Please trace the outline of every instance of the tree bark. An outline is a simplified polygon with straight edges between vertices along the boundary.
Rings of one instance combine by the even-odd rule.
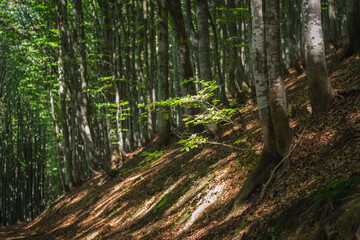
[[[260,121],[263,135],[264,147],[259,160],[242,187],[235,201],[235,207],[241,201],[247,198],[252,191],[268,177],[278,161],[288,153],[292,138],[287,116],[285,93],[279,66],[280,62],[280,28],[278,11],[279,1],[277,0],[268,1],[266,15],[266,28],[265,26],[266,37],[264,31],[264,27],[263,4],[262,0],[253,0],[251,3],[253,35],[252,38],[252,49],[253,71],[256,89],[256,94]],[[265,48],[265,37],[267,39],[266,44],[267,48]]]
[[[66,11],[67,1],[63,0],[59,0],[56,4],[56,8],[60,42],[58,58],[58,72],[59,92],[61,111],[62,118],[61,119],[63,134],[63,142],[65,165],[65,181],[67,186],[64,190],[70,191],[73,185],[74,185],[74,181],[72,173],[72,156],[70,142],[70,138],[69,127],[67,118],[68,116],[67,112],[66,95],[65,82],[68,82],[69,70],[67,67],[69,63],[68,48],[68,43],[66,39],[67,23]]]
[[[169,48],[168,31],[168,11],[166,7],[166,0],[157,0],[159,8],[159,28],[158,35],[158,61],[159,65],[158,74],[158,100],[160,101],[165,100],[169,98],[169,92],[168,69],[169,56],[168,52]],[[160,105],[158,108],[159,115],[158,124],[158,129],[160,144],[164,146],[168,143],[169,139],[170,129],[170,120],[169,122],[170,115],[170,111],[169,107]]]
[[[197,22],[199,38],[199,47],[198,45],[200,72],[200,79],[207,82],[212,80],[212,72],[210,58],[210,46],[209,21],[207,11],[208,13],[208,5],[207,0],[196,0],[197,8],[196,14],[197,18]]]
[[[347,24],[349,35],[350,43],[344,55],[344,57],[349,57],[357,52],[360,48],[360,30],[359,32],[360,26],[360,4],[359,0],[346,0],[346,8]]]
[[[188,38],[187,33],[185,27],[181,4],[180,0],[166,0],[169,7],[169,12],[174,24],[173,25],[174,32],[173,33],[175,40],[175,48],[179,51],[175,54],[178,60],[177,62],[178,66],[178,74],[177,78],[179,83],[183,82],[184,80],[188,80],[194,77],[193,70],[190,57],[191,56],[190,51]],[[182,96],[192,95],[196,94],[195,84],[192,82],[188,82],[180,85],[181,92]],[[190,109],[185,109],[185,113],[189,115],[194,115],[199,111],[194,108],[188,108]]]
[[[289,124],[286,101],[286,95],[284,85],[284,81],[282,78],[281,66],[283,62],[281,58],[280,35],[280,22],[279,13],[280,7],[279,0],[268,0],[266,7],[266,42],[267,64],[270,92],[270,99],[271,115],[276,137],[276,149],[279,154],[282,157],[286,156],[289,151],[292,140],[292,133]]]
[[[303,15],[304,21],[303,32],[305,45],[306,71],[308,80],[309,88],[310,101],[312,108],[313,114],[320,114],[326,111],[331,100],[335,93],[331,85],[327,70],[326,63],[324,43],[321,19],[321,5],[320,0],[304,0],[303,5]]]

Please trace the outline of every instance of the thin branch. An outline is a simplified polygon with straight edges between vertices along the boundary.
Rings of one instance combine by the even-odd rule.
[[[211,142],[208,141],[204,143],[207,144],[220,145],[228,147],[241,151],[245,150],[244,149],[233,146],[228,144],[216,142]],[[249,150],[252,151],[259,151],[257,150]]]
[[[260,199],[263,199],[265,193],[267,188],[272,181],[274,177],[275,173],[280,166],[289,158],[295,149],[299,144],[300,143],[303,136],[307,127],[305,127],[298,141],[289,152],[274,168],[271,172],[271,174],[268,180],[264,185],[260,196]]]

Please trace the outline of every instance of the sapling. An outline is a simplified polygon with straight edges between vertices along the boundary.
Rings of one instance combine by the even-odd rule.
[[[241,129],[243,129],[239,124],[232,120],[232,117],[237,114],[240,107],[236,107],[237,103],[236,100],[230,103],[231,108],[219,107],[219,100],[215,99],[215,92],[218,88],[215,80],[211,81],[195,80],[191,79],[189,80],[185,80],[182,84],[192,81],[202,86],[202,88],[196,95],[172,98],[166,100],[153,103],[146,107],[152,107],[153,105],[168,106],[173,108],[180,107],[198,108],[202,110],[198,114],[184,117],[183,120],[186,125],[195,127],[198,126],[204,126],[205,131],[192,133],[185,138],[183,134],[179,135],[180,141],[178,142],[184,145],[183,150],[189,150],[202,144],[217,144],[235,148],[234,146],[216,142],[209,141],[209,137],[218,138],[218,124],[226,125],[230,124],[236,126]],[[203,134],[207,134],[209,136],[203,136]]]

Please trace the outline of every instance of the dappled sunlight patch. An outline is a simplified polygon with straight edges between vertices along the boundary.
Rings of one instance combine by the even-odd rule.
[[[285,82],[286,91],[295,90],[297,88],[298,88],[299,83],[301,83],[304,79],[306,77],[306,73],[305,70],[302,74],[296,77],[293,77],[295,76],[286,79]]]
[[[165,164],[171,162],[172,159],[176,158],[180,158],[186,153],[184,152],[179,152],[181,148],[178,148],[171,151],[166,151],[166,153],[159,159],[154,162],[150,163],[150,167],[152,168],[159,167],[163,167],[164,165]],[[172,157],[168,157],[172,154],[175,154],[176,152],[176,156]]]
[[[221,136],[221,138],[223,138],[232,134],[235,134],[233,133],[241,130],[239,126],[234,126],[228,130],[223,132]]]
[[[212,184],[203,191],[204,196],[202,196],[202,192],[198,194],[199,202],[197,203],[194,211],[192,211],[190,218],[182,229],[182,231],[187,230],[190,226],[194,224],[195,221],[205,214],[206,210],[211,206],[217,202],[219,200],[226,190],[227,187],[225,181],[221,179],[228,171],[229,170],[225,169],[214,179],[214,184]]]
[[[102,186],[109,181],[108,177],[106,175],[102,175],[102,177],[100,178],[98,183],[97,184],[98,186]]]
[[[232,153],[228,156],[224,158],[210,166],[210,169],[215,169],[229,162],[230,161],[234,160],[238,157],[238,153],[234,152],[230,152]]]
[[[349,113],[347,117],[347,121],[350,123],[354,123],[358,121],[360,121],[360,110],[356,110],[355,112]]]
[[[226,186],[224,182],[221,182],[221,183],[212,188],[207,191],[206,190],[206,195],[202,198],[200,200],[195,209],[192,213],[190,218],[185,225],[183,229],[185,230],[189,228],[192,224],[204,214],[205,214],[205,211],[219,199],[224,191]]]
[[[247,131],[252,130],[250,129],[255,129],[255,131],[257,131],[256,128],[259,128],[257,121],[253,120],[246,124],[245,129]]]
[[[77,227],[82,229],[82,231],[77,232],[77,235],[73,238],[78,239],[99,239],[99,236],[101,240],[101,236],[100,236],[104,229],[107,225],[107,219],[105,218],[95,218],[94,216],[90,215],[91,216],[85,219],[87,223],[88,224],[78,224]]]
[[[70,204],[75,204],[82,200],[83,200],[83,199],[89,192],[88,190],[84,190],[82,191],[75,196],[70,202]]]
[[[121,221],[123,221],[126,216],[127,212],[125,211],[120,215],[117,214],[118,213],[122,210],[126,208],[128,206],[128,202],[124,202],[126,203],[122,203],[121,206],[119,205],[114,206],[113,208],[109,210],[108,216],[111,217],[112,217],[112,219],[109,224],[111,227],[115,227],[122,223]],[[116,214],[118,215],[114,216]]]
[[[99,235],[99,231],[95,232],[91,234],[87,237],[86,238],[87,240],[91,240],[98,236]]]
[[[150,200],[146,201],[142,208],[139,209],[132,218],[134,220],[143,216],[153,209],[156,210],[156,208],[161,207],[161,205],[165,203],[166,199],[165,196],[175,189],[185,178],[185,176],[176,181],[172,186],[171,186],[163,192],[151,198]]]
[[[62,223],[59,223],[57,227],[52,230],[52,232],[57,231],[59,229],[65,228],[70,226],[76,222],[78,217],[78,214],[76,213],[73,214],[68,214],[65,219],[64,217],[62,220]]]
[[[112,207],[115,203],[121,196],[122,195],[113,194],[102,198],[102,201],[98,202],[96,207],[92,211],[92,215],[94,215],[94,217],[98,217],[102,214],[106,212],[106,210],[111,209]]]
[[[209,180],[210,179],[212,179],[214,175],[210,175],[205,177],[201,180],[196,183],[194,183],[192,187],[183,195],[179,198],[177,202],[166,211],[164,215],[166,216],[170,215],[170,213],[181,207],[192,198],[193,198],[196,193],[200,191],[205,187]]]

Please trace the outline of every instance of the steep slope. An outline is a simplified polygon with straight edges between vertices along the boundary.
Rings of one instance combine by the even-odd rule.
[[[245,178],[257,159],[261,148],[261,138],[255,105],[250,103],[238,113],[241,117],[237,119],[245,130],[231,126],[221,127],[218,142],[231,144],[236,140],[243,140],[236,150],[222,145],[205,145],[187,152],[182,150],[175,137],[164,152],[153,158],[146,154],[155,152],[155,143],[130,155],[121,175],[113,179],[103,176],[99,176],[70,193],[59,198],[31,223],[0,228],[0,239],[221,239],[260,238],[292,239],[296,237],[307,239],[330,233],[328,225],[335,233],[348,231],[350,235],[357,231],[356,224],[349,230],[341,230],[342,223],[358,221],[360,179],[356,174],[360,169],[360,91],[348,91],[334,101],[328,113],[318,117],[311,117],[309,111],[309,103],[306,90],[306,75],[296,76],[294,72],[286,81],[291,126],[294,133],[294,149],[290,157],[279,169],[273,182],[266,190],[264,198],[260,199],[260,191],[254,194],[237,211],[231,211],[233,198],[239,190]],[[330,75],[334,89],[358,88],[360,81],[360,55],[339,62],[340,54],[335,53],[335,49],[330,49],[331,54],[328,60]],[[347,215],[342,213],[350,208]],[[340,181],[352,176],[349,180]],[[331,207],[338,210],[330,211]]]

